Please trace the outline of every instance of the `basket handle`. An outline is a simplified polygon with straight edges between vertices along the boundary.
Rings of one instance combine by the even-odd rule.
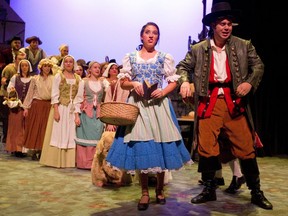
[[[112,102],[113,102],[116,96],[116,90],[120,84],[120,79],[118,78],[116,83],[115,86],[112,98]]]
[[[8,95],[8,99],[10,99],[10,93],[12,92],[16,92],[16,100],[20,99],[19,98],[17,90],[15,88],[15,91],[9,91],[7,97]]]

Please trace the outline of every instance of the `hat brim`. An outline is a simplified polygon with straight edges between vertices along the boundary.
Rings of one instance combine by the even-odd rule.
[[[24,41],[29,44],[32,43],[30,42],[34,40],[38,41],[39,46],[40,45],[42,44],[42,41],[38,38],[29,38]]]
[[[14,37],[6,42],[8,43],[6,44],[10,44],[14,41],[21,41],[21,45],[22,43],[22,39],[19,37],[16,36]]]
[[[240,11],[223,10],[223,11],[214,12],[206,15],[202,20],[202,23],[207,26],[210,26],[211,23],[215,21],[220,17],[224,17],[227,16],[231,17],[233,22],[237,22],[239,18],[240,14]]]

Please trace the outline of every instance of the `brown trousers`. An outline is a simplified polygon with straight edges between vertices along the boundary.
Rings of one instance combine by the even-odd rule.
[[[198,132],[198,151],[199,155],[207,158],[213,156],[218,156],[220,153],[220,148],[218,138],[220,131],[224,132],[226,137],[229,139],[231,146],[231,151],[234,156],[240,159],[251,159],[256,157],[254,146],[253,137],[247,120],[244,114],[233,118],[230,115],[224,98],[217,98],[217,100],[211,116],[211,118],[199,119]]]

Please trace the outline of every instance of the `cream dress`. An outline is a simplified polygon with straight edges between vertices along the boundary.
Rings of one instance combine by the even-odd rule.
[[[72,85],[76,83],[76,79],[66,79],[67,83],[70,84],[70,102],[68,106],[66,106],[59,104],[60,121],[56,122],[54,119],[54,108],[51,109],[46,129],[42,152],[40,160],[40,164],[59,168],[72,167],[76,166],[75,156],[76,158],[75,148],[76,128],[74,120],[74,112],[80,112],[80,106],[83,99],[84,84],[83,79],[79,81],[78,91],[73,101],[71,97],[72,89]],[[51,104],[59,103],[59,96],[60,94],[59,87],[61,80],[60,73],[57,73],[54,79],[52,89],[52,93]]]

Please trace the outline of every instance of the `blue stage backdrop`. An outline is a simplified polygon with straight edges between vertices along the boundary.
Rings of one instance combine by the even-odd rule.
[[[43,43],[41,46],[45,51],[49,55],[59,54],[58,48],[61,44],[65,43],[70,46],[70,54],[77,59],[82,58],[87,61],[94,60],[101,62],[105,61],[105,56],[116,59],[117,63],[121,64],[123,58],[126,53],[136,49],[140,42],[140,37],[139,35],[142,25],[149,21],[155,22],[159,25],[161,34],[160,43],[156,49],[171,53],[177,63],[183,58],[187,50],[188,37],[191,36],[191,39],[197,41],[198,35],[202,30],[203,5],[202,0],[132,0],[107,0],[103,1],[97,0],[24,0],[10,0],[10,7],[26,22],[25,34],[25,38],[35,35],[39,37]],[[207,0],[207,13],[210,12],[212,0]]]

